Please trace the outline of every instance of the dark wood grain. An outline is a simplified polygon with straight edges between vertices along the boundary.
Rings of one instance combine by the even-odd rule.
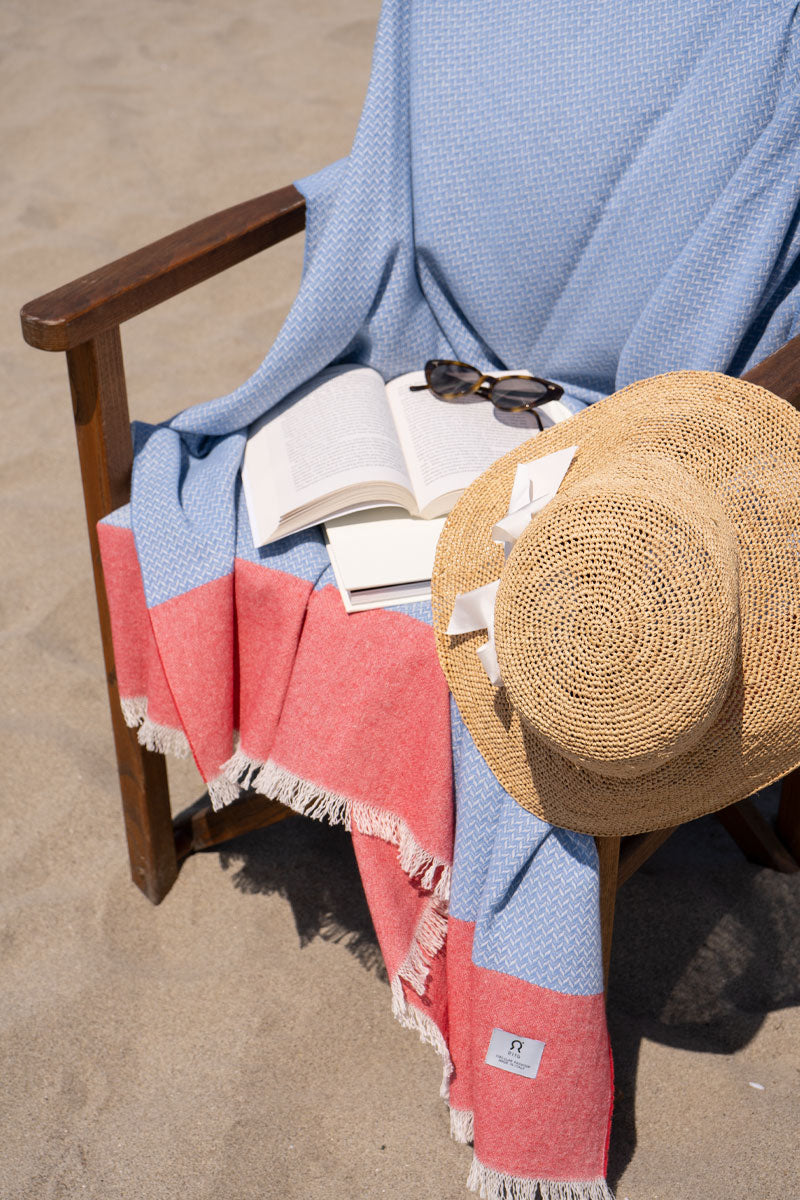
[[[267,827],[292,815],[292,811],[280,803],[257,794],[248,794],[215,813],[208,801],[200,801],[185,812],[176,817],[173,824],[176,848],[179,862],[193,852],[212,847],[246,833]]]
[[[620,837],[596,837],[599,865],[599,904],[604,987],[608,983],[615,911],[621,841]]]
[[[750,798],[714,813],[717,819],[734,839],[749,861],[785,873],[793,873],[800,870],[798,863]]]
[[[638,835],[628,837],[623,840],[620,852],[617,882],[617,888],[621,887],[650,857],[672,834],[679,826],[674,826]]]
[[[203,219],[26,304],[20,313],[24,339],[33,347],[53,351],[68,350],[108,330],[303,229],[305,222],[305,200],[291,185]]]
[[[777,824],[777,832],[782,841],[795,860],[800,864],[800,769],[796,769],[784,778],[781,785],[781,796]]]
[[[113,329],[68,352],[67,359],[102,640],[107,683],[132,878],[153,903],[160,902],[174,882],[178,868],[172,827],[166,767],[163,757],[150,752],[138,743],[136,731],[128,728],[122,716],[117,685],[108,603],[104,583],[96,527],[97,521],[129,499],[132,458],[131,436],[119,329]]]
[[[800,409],[800,335],[791,340],[745,375],[744,379],[773,392],[790,402],[795,408]]]

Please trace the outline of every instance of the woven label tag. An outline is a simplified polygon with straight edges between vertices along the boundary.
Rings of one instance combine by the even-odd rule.
[[[541,1041],[526,1038],[495,1028],[492,1033],[485,1062],[490,1065],[506,1071],[531,1078],[536,1078],[545,1044]]]

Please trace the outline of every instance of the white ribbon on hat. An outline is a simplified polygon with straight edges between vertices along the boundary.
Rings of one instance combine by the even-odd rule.
[[[572,462],[577,446],[571,446],[531,462],[519,464],[516,469],[508,510],[504,518],[491,530],[494,541],[504,544],[504,554],[507,559],[516,541],[534,516],[555,496]],[[494,623],[495,604],[500,580],[457,595],[446,633],[451,636],[487,629],[488,641],[477,649],[477,655],[491,683],[498,687],[502,682],[495,646]]]

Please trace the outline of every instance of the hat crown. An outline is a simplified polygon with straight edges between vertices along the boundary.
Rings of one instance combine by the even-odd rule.
[[[632,777],[651,771],[694,746],[717,717],[739,665],[738,548],[736,532],[715,497],[671,457],[633,451],[577,484],[568,485],[532,520],[511,553],[498,590],[494,633],[503,682],[518,716],[558,752],[586,770],[605,776]]]

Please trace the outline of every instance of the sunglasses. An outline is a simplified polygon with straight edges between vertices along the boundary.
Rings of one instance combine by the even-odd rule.
[[[412,385],[411,391],[430,390],[437,398],[448,401],[458,401],[474,395],[490,400],[496,408],[507,413],[530,412],[535,416],[539,429],[544,429],[536,408],[543,403],[560,398],[564,391],[560,385],[538,377],[523,375],[512,375],[497,377],[481,373],[477,368],[459,361],[443,360],[429,360],[425,366],[426,385]]]

